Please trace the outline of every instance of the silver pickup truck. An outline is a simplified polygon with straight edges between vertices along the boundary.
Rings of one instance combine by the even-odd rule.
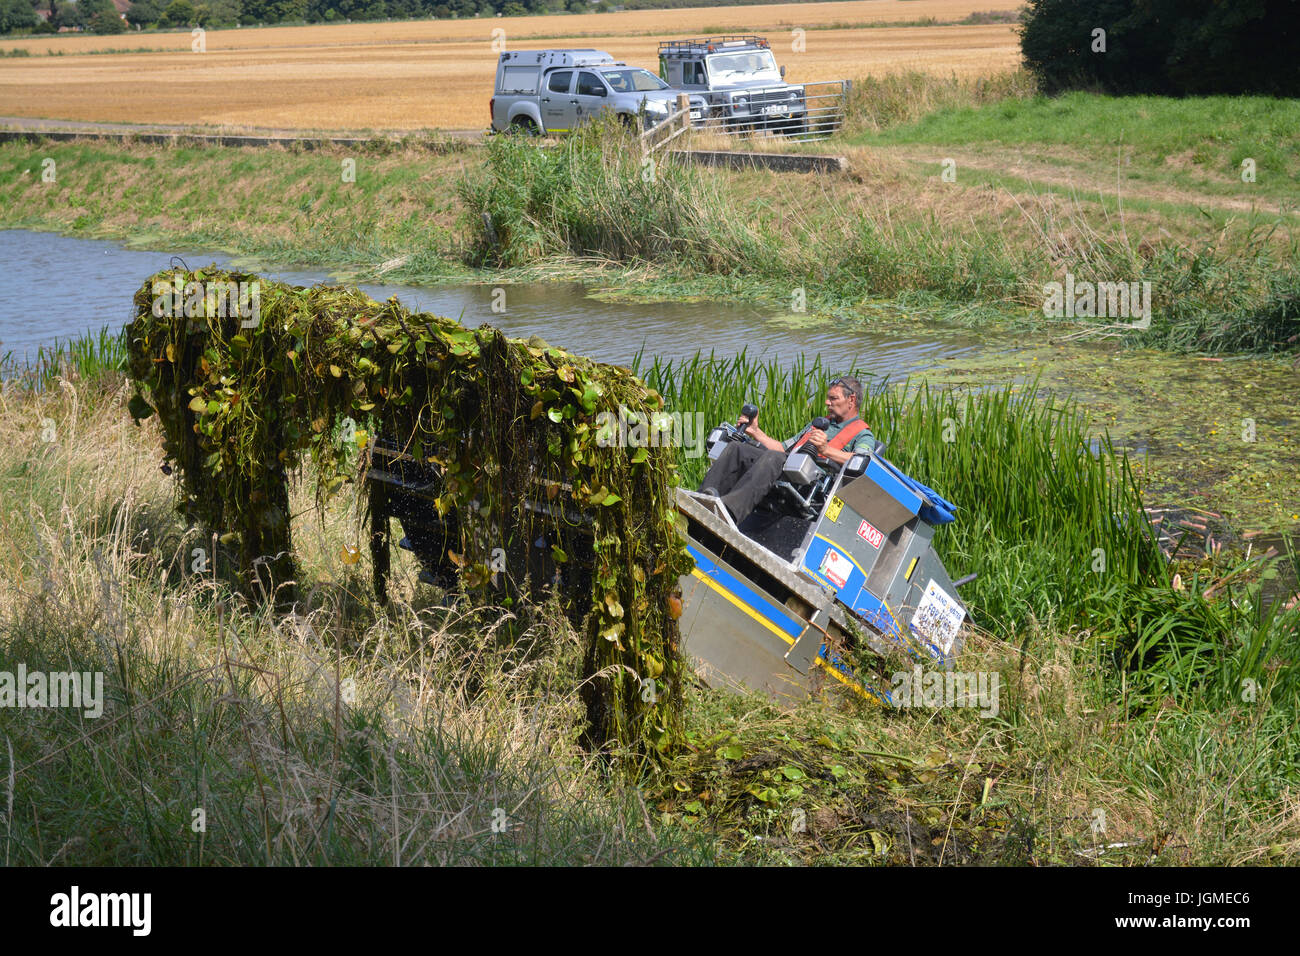
[[[494,93],[490,106],[493,130],[500,132],[509,130],[534,134],[568,132],[603,110],[613,110],[630,127],[638,130],[656,127],[675,109],[678,92],[647,70],[616,61],[609,53],[592,49],[506,51],[500,55]]]

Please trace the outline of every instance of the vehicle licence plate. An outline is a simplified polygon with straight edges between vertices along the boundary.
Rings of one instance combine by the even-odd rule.
[[[762,111],[764,115],[783,115],[787,113],[789,108],[784,104],[777,104],[763,107]]]

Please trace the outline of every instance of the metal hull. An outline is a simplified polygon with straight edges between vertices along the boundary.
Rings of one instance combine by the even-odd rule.
[[[682,613],[679,622],[684,649],[700,678],[712,687],[754,690],[791,705],[830,687],[858,695],[869,701],[889,703],[889,689],[882,675],[921,663],[947,664],[961,649],[950,619],[941,630],[930,626],[935,606],[946,609],[959,625],[966,613],[932,545],[933,528],[918,515],[923,500],[894,480],[891,473],[874,461],[866,473],[842,485],[838,478],[820,513],[812,521],[777,517],[736,526],[717,498],[679,489],[676,498],[679,530],[695,563],[692,572],[681,577]],[[445,546],[459,535],[454,515],[440,517],[432,506],[441,482],[435,471],[394,450],[377,447],[370,474],[373,516],[372,547],[378,590],[387,571],[387,520],[397,516],[406,532],[403,541],[421,559],[423,580],[454,584],[454,569],[446,565]],[[511,555],[511,566],[527,561],[533,581],[558,579],[565,593],[582,594],[591,586],[577,561],[559,570],[545,560],[548,548],[535,555]],[[848,656],[886,666],[850,668]],[[933,590],[946,594],[948,605],[935,605]],[[566,551],[580,553],[574,542],[565,542]]]

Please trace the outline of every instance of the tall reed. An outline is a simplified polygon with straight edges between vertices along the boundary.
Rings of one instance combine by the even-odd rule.
[[[1204,578],[1178,592],[1150,525],[1128,456],[1105,435],[1093,440],[1078,406],[1042,395],[1035,385],[962,392],[879,382],[868,388],[861,412],[891,461],[959,506],[957,521],[940,529],[935,542],[952,576],[979,575],[963,592],[976,624],[1012,643],[1036,623],[1082,634],[1124,674],[1126,699],[1143,706],[1164,692],[1229,694],[1245,679],[1278,683],[1280,694],[1300,689],[1294,654],[1300,611],[1260,616],[1259,584],[1234,584],[1207,598],[1203,593],[1214,580],[1256,580],[1236,566],[1206,568]],[[820,356],[787,367],[743,354],[733,357],[702,356],[672,362],[638,355],[633,367],[680,413],[703,415],[707,423],[734,421],[744,402],[757,403],[763,430],[784,439],[822,412],[828,382],[853,368],[827,368]],[[708,458],[688,458],[679,460],[684,481],[694,487],[703,477]]]
[[[23,383],[39,391],[47,390],[60,379],[89,379],[106,372],[119,372],[125,370],[126,342],[122,328],[105,326],[97,332],[61,339],[55,338],[52,344],[39,346],[34,356],[25,355],[20,359],[10,350],[0,356],[0,377]]]

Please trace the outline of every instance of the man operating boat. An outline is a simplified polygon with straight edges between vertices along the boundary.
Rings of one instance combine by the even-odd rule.
[[[829,384],[825,403],[829,424],[823,429],[810,425],[797,435],[783,443],[767,435],[759,427],[756,414],[749,419],[742,415],[736,424],[758,443],[730,442],[705,475],[699,491],[720,497],[737,524],[743,521],[757,506],[781,477],[784,464],[790,451],[801,450],[813,455],[820,465],[832,467],[843,465],[855,454],[867,454],[875,447],[875,440],[869,426],[859,417],[863,388],[858,378],[840,377]]]

